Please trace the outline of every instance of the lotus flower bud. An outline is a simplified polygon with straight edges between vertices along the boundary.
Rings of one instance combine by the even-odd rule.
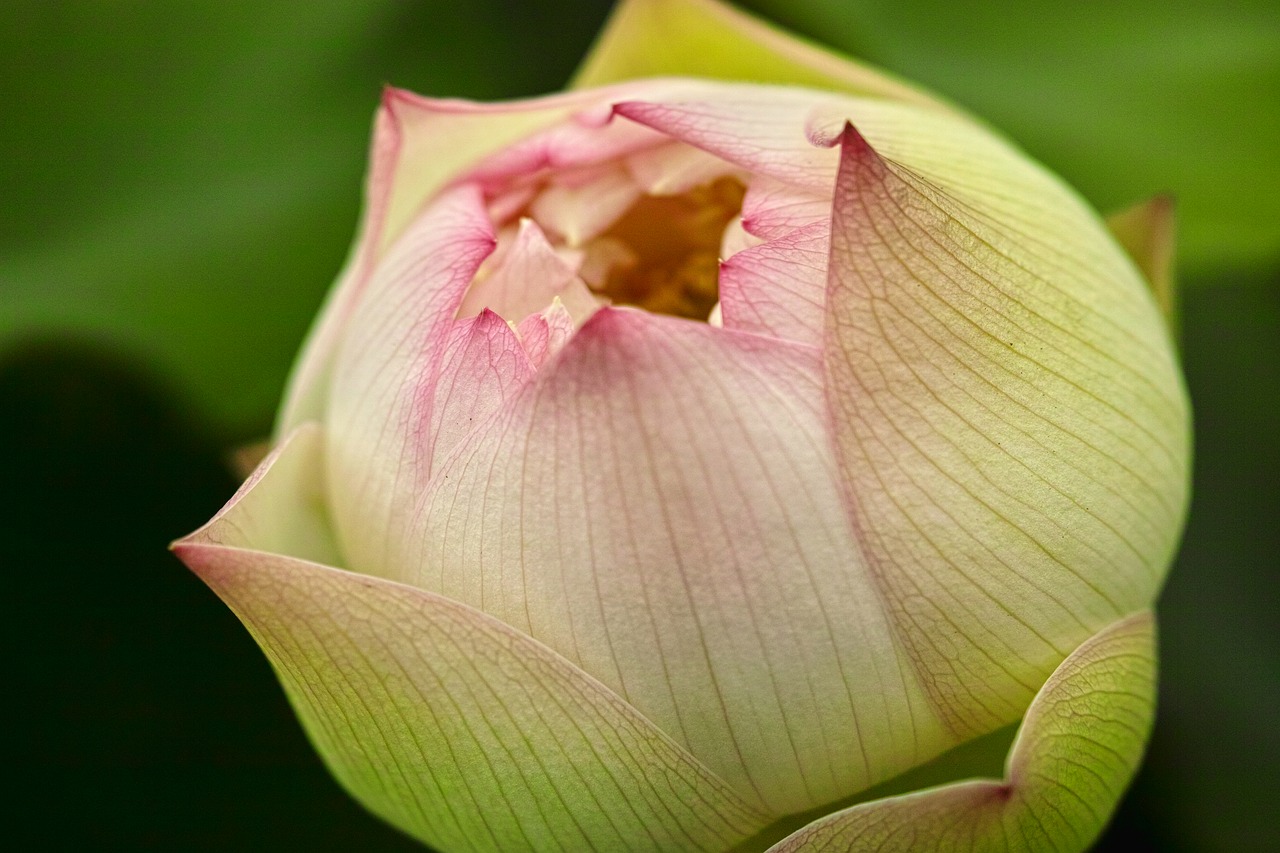
[[[491,106],[387,91],[376,121],[364,218],[354,251],[299,360],[281,414],[275,449],[218,517],[175,549],[242,619],[269,657],[309,735],[337,778],[374,813],[441,850],[614,850],[1083,849],[1100,830],[1139,760],[1153,710],[1153,606],[1187,506],[1188,408],[1168,330],[1139,267],[1074,191],[992,131],[929,95],[790,38],[710,0],[628,0],[620,8],[569,93]],[[1003,776],[883,797],[884,785],[962,744],[1021,722]]]

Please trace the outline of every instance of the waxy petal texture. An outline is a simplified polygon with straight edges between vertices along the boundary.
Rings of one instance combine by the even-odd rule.
[[[429,458],[443,458],[473,430],[497,413],[505,400],[513,396],[535,371],[523,344],[509,324],[495,313],[486,309],[476,317],[458,320],[451,329],[432,394]]]
[[[822,341],[829,251],[830,222],[822,221],[738,253],[720,265],[720,292],[724,327],[775,336],[816,346]]]
[[[417,589],[311,562],[333,553],[324,536],[323,431],[311,423],[295,432],[211,524],[174,546],[178,554],[237,613],[268,656],[308,734],[340,782],[370,810],[424,842],[448,851],[565,850],[726,850],[757,832],[769,821],[613,693],[539,643],[466,606]]]
[[[488,429],[475,434],[436,470],[420,519],[397,536],[404,549],[390,561],[396,578],[476,607],[547,645],[601,679],[748,798],[779,814],[833,801],[896,774],[952,745],[904,656],[844,516],[824,419],[817,349],[628,309],[605,308],[598,312]]]
[[[277,430],[281,443],[213,522],[174,547],[254,633],[332,772],[372,811],[440,850],[758,850],[808,818],[867,797],[952,747],[1023,720],[1002,780],[972,780],[858,804],[830,814],[775,845],[774,851],[1080,849],[1095,837],[1137,764],[1150,725],[1154,670],[1152,604],[1170,560],[1187,502],[1188,406],[1161,306],[1171,315],[1172,210],[1160,201],[1103,223],[1061,182],[980,124],[895,79],[796,40],[713,0],[622,0],[576,84],[608,87],[490,106],[385,91],[357,243],[295,370]]]
[[[879,155],[851,126],[840,136],[841,164],[834,205],[825,349],[827,391],[850,512],[863,555],[879,582],[899,635],[939,714],[958,735],[978,735],[1017,718],[1046,676],[1082,639],[1120,616],[1151,605],[1170,561],[1185,506],[1188,412],[1166,333],[1150,297],[1128,260],[1101,235],[1101,227],[1070,194],[1049,186],[1018,214],[998,218]],[[990,163],[992,184],[1003,164]]]
[[[885,73],[796,38],[727,5],[707,0],[622,0],[575,76],[572,88],[581,89],[641,78],[674,75],[724,80],[777,82],[889,98],[919,105],[938,106],[937,99]]]
[[[555,253],[541,229],[533,221],[526,219],[520,222],[514,242],[506,253],[500,265],[484,278],[479,278],[467,291],[458,310],[459,317],[470,317],[487,308],[494,311],[507,320],[517,323],[527,316],[543,309],[576,278],[575,270]]]
[[[494,238],[478,191],[466,186],[439,196],[380,263],[350,321],[336,363],[327,413],[328,441],[325,458],[331,489],[330,504],[345,556],[352,568],[375,575],[384,574],[386,548],[400,518],[412,512],[415,497],[431,472],[433,440],[431,429],[438,382],[457,308],[479,265],[494,247]],[[509,388],[511,383],[499,382],[485,386],[495,391]]]
[[[770,848],[769,853],[844,853],[848,851],[972,853],[979,851],[1054,851],[1074,853],[1085,850],[1098,836],[1141,760],[1153,718],[1156,663],[1153,617],[1145,612],[1122,619],[1093,636],[1064,661],[1041,688],[1022,723],[1008,760],[1005,780],[967,780],[919,792],[861,804],[820,819]]]

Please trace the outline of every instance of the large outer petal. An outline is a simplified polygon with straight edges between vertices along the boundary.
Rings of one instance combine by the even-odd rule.
[[[844,127],[834,204],[825,353],[828,401],[853,524],[903,642],[938,711],[958,734],[979,734],[1017,718],[1045,677],[1078,642],[1118,617],[1151,605],[1170,561],[1187,504],[1188,409],[1167,331],[1134,267],[1087,209],[1057,183],[1011,153],[988,162],[986,180],[952,192],[877,154],[851,126]]]
[[[613,693],[548,649],[473,609],[417,589],[332,568],[312,560],[333,559],[336,550],[325,529],[321,430],[311,423],[294,433],[210,525],[175,545],[175,552],[234,609],[266,653],[314,744],[340,782],[370,810],[422,841],[447,851],[570,850],[724,850],[757,832],[767,820]]]
[[[878,69],[874,69],[805,41],[716,0],[624,0],[620,2],[575,77],[572,87],[580,89],[637,78],[677,75],[712,79],[794,84],[894,99],[920,105],[939,106],[938,100]]]
[[[1060,665],[1039,692],[1026,715],[1009,756],[1005,780],[972,780],[858,805],[822,818],[770,848],[769,853],[844,853],[848,851],[978,853],[1049,851],[1080,853],[1098,836],[1139,764],[1154,715],[1156,659],[1153,617],[1145,612],[1122,619],[1087,640]]]
[[[476,607],[549,645],[620,693],[740,791],[779,813],[799,811],[849,795],[925,760],[955,742],[934,716],[897,642],[845,518],[823,413],[817,349],[625,308],[598,311],[489,429],[476,433],[436,469],[421,519],[397,537],[403,549],[392,576]]]

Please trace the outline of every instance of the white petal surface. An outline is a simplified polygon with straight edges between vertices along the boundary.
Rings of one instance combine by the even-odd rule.
[[[850,509],[860,546],[884,593],[890,613],[936,708],[958,734],[979,734],[1017,718],[1045,677],[1078,642],[1120,616],[1151,604],[1169,564],[1186,504],[1188,409],[1165,328],[1133,267],[1081,203],[1046,176],[1021,210],[1010,200],[975,207],[977,184],[961,198],[876,153],[852,127],[845,127],[834,207],[825,351],[827,388]],[[987,164],[986,187],[1032,183],[1036,174],[1011,153]]]
[[[752,173],[818,192],[829,191],[838,158],[830,150],[813,146],[806,136],[807,121],[816,101],[834,96],[805,89],[735,85],[710,86],[691,82],[668,90],[642,93],[643,99],[618,102],[614,108],[617,114],[710,153]],[[877,107],[881,102],[866,102]]]
[[[641,190],[623,168],[617,167],[605,170],[591,180],[580,184],[553,183],[533,201],[531,212],[539,222],[563,238],[569,246],[578,246],[608,229],[640,196]]]
[[[474,434],[434,474],[423,515],[403,536],[395,577],[479,608],[550,646],[615,689],[745,795],[780,813],[831,801],[894,774],[951,745],[899,651],[881,602],[846,524],[824,425],[817,350],[632,310],[604,308],[591,319],[487,432]]]
[[[707,184],[731,171],[729,165],[723,160],[700,149],[677,143],[668,143],[631,156],[627,161],[627,168],[634,180],[645,193],[652,195],[674,195],[682,193],[702,184]]]
[[[267,655],[307,732],[337,779],[368,809],[419,840],[447,851],[562,850],[723,851],[756,833],[771,817],[755,810],[617,696],[543,646],[468,607],[416,589],[311,562],[333,554],[324,532],[323,433],[312,423],[298,429],[213,522],[175,546],[175,551],[238,615]]]

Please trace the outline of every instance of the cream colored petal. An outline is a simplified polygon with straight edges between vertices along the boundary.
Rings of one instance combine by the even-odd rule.
[[[1043,853],[1083,853],[1102,831],[1140,762],[1153,719],[1156,663],[1153,617],[1142,612],[1109,626],[1076,649],[1056,670],[1040,690],[1023,721],[1009,758],[1005,780],[971,780],[853,806],[817,821],[770,848],[768,853],[842,853],[865,850],[883,853],[913,853],[926,850],[941,853]]]
[[[555,252],[539,225],[528,218],[520,221],[515,239],[501,258],[469,287],[457,312],[459,317],[473,317],[485,309],[491,310],[512,323],[518,323],[526,317],[541,310],[576,277],[574,268]]]
[[[1011,150],[987,160],[985,177],[956,196],[877,152],[848,124],[839,138],[842,160],[834,201],[825,344],[827,390],[850,511],[863,554],[878,580],[897,630],[940,713],[957,733],[977,735],[1018,718],[1037,687],[1072,648],[1117,617],[1152,604],[1171,560],[1186,508],[1189,444],[1187,402],[1168,337],[1148,291],[1099,222],[1074,196]],[[1026,191],[1021,207],[1005,193]]]
[[[892,99],[923,105],[938,106],[936,98],[875,69],[812,44],[716,0],[622,0],[573,79],[572,88],[581,89],[644,77],[677,76],[801,85]]]
[[[754,809],[615,694],[542,645],[469,607],[410,587],[336,569],[319,562],[335,555],[324,531],[323,432],[310,423],[295,432],[213,523],[174,546],[177,554],[230,606],[262,647],[316,749],[340,783],[368,809],[418,840],[448,851],[571,850],[724,851],[756,833],[771,817]]]
[[[723,160],[702,150],[680,143],[668,143],[631,156],[627,159],[626,166],[636,184],[648,195],[678,195],[703,184],[708,184],[734,170]]]
[[[413,511],[414,497],[431,472],[431,415],[440,364],[460,301],[481,262],[494,247],[494,237],[478,190],[465,186],[444,193],[432,203],[380,262],[351,318],[336,359],[325,422],[329,431],[325,461],[331,490],[330,504],[342,547],[351,567],[370,574],[382,574],[386,544],[400,518]]]
[[[588,321],[554,361],[545,365],[494,426],[473,436],[436,469],[421,517],[403,531],[395,577],[476,607],[547,644],[618,692],[745,796],[783,814],[844,797],[926,760],[955,742],[930,711],[847,525],[826,430],[817,349],[628,309],[604,308]]]
[[[535,198],[531,207],[531,213],[540,224],[559,235],[571,246],[580,246],[609,228],[640,196],[641,190],[622,167],[607,170],[592,180],[580,184],[568,185],[554,182]]]

